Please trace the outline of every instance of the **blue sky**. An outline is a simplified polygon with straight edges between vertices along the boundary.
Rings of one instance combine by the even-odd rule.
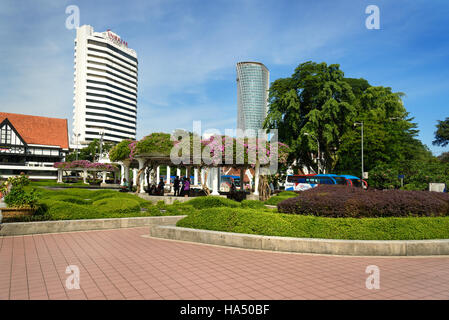
[[[73,58],[75,30],[65,29],[66,7],[74,4],[80,8],[80,24],[89,24],[101,32],[109,28],[118,34],[137,52],[139,60],[138,138],[155,131],[169,132],[176,128],[191,129],[193,120],[202,120],[202,130],[209,128],[235,128],[237,111],[235,64],[239,61],[261,61],[270,69],[270,81],[291,75],[297,64],[307,61],[338,63],[347,77],[365,78],[373,85],[390,86],[393,90],[406,93],[405,106],[418,124],[422,141],[437,155],[446,150],[431,145],[437,121],[449,116],[449,1],[401,0],[282,1],[260,0],[194,0],[125,1],[1,0],[0,5],[0,85],[1,111],[68,118],[71,132],[73,93]],[[369,30],[365,28],[365,8],[372,3],[380,8],[381,30]]]

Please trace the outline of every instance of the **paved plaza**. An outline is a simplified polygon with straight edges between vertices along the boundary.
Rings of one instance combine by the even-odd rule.
[[[0,300],[15,299],[186,299],[382,299],[449,299],[449,257],[353,257],[314,255],[247,250],[151,238],[146,236],[149,232],[148,227],[138,228],[8,237],[0,238]],[[368,275],[365,271],[368,265],[378,266],[380,271],[380,289],[368,290],[365,285]],[[80,289],[67,289],[66,281],[72,274],[65,274],[68,265],[76,265],[80,271]]]

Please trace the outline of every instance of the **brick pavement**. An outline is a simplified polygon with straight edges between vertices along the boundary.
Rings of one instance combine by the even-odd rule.
[[[9,237],[0,237],[0,299],[196,299],[440,299],[449,299],[449,257],[350,257],[283,253],[237,249],[144,237],[148,232],[148,228],[125,229]],[[365,283],[367,276],[365,269],[369,264],[380,267],[380,290],[366,290]],[[68,276],[65,272],[68,265],[77,265],[80,270],[80,289],[67,289],[65,284]]]

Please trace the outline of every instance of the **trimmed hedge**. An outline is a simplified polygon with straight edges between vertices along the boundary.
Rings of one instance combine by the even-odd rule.
[[[266,209],[264,202],[257,200],[242,200],[241,203],[240,202],[242,208],[260,209]]]
[[[216,207],[239,207],[240,203],[237,202],[229,199],[217,196],[207,196],[205,197],[197,197],[193,199],[186,202],[186,203],[196,209],[200,209]]]
[[[335,218],[331,219],[322,217],[285,214],[249,209],[234,208],[209,208],[192,213],[187,217],[177,222],[177,226],[181,227],[251,234],[305,238],[339,239],[358,240],[413,240],[436,239],[449,239],[449,217],[418,217],[398,218],[394,217],[382,218],[366,218],[362,219],[350,218]]]
[[[301,192],[297,197],[285,200],[278,204],[278,211],[283,213],[309,215],[328,217],[353,217],[355,218],[372,217],[443,216],[449,215],[449,195],[440,193],[423,191],[391,190],[382,191],[373,189],[366,190],[344,186],[330,186],[325,185]]]
[[[140,206],[138,201],[132,199],[120,198],[110,198],[93,201],[92,205],[93,207],[102,212],[109,213],[126,213],[140,211]]]

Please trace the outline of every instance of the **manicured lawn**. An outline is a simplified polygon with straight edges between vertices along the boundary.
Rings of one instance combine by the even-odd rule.
[[[224,198],[214,196],[193,198],[189,202],[166,205],[160,202],[155,205],[130,193],[122,193],[112,190],[65,189],[51,190],[39,187],[41,207],[33,217],[4,218],[4,222],[85,219],[177,215],[187,215],[187,217],[179,221],[177,225],[183,227],[232,232],[264,235],[309,238],[376,240],[410,240],[433,239],[449,239],[449,217],[414,217],[362,218],[331,218],[278,213],[276,209],[268,209],[261,201],[245,200],[240,203]],[[274,197],[285,198],[296,195],[285,193]]]
[[[327,218],[310,216],[283,214],[272,211],[227,207],[229,208],[217,208],[203,209],[192,213],[187,217],[178,222],[177,226],[183,227],[230,232],[288,237],[363,240],[411,240],[434,239],[449,239],[449,217],[445,217],[369,218]]]
[[[185,214],[185,212],[190,210],[189,206],[185,206],[181,207],[177,204],[170,206],[159,203],[153,206],[150,202],[130,193],[123,193],[113,190],[94,190],[74,188],[67,189],[51,190],[39,187],[38,189],[40,206],[36,213],[30,217],[18,217],[4,218],[4,222],[36,221],[53,220],[90,219],[128,217],[171,215]],[[29,186],[26,188],[33,188],[33,186]]]

